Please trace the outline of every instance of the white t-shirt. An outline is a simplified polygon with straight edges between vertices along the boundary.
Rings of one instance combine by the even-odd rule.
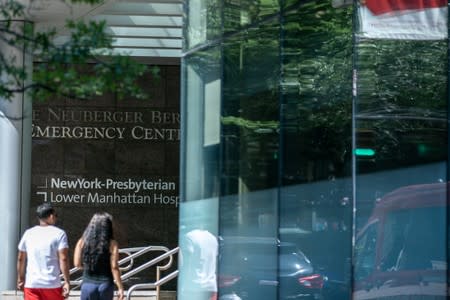
[[[56,288],[61,286],[61,282],[60,275],[61,271],[59,266],[58,251],[68,247],[68,241],[66,233],[61,229],[51,225],[46,226],[36,226],[26,230],[18,245],[18,250],[27,253],[27,260],[25,284],[25,288]]]
[[[195,229],[186,234],[186,243],[187,257],[185,257],[187,261],[185,262],[190,272],[190,282],[186,288],[187,289],[192,289],[202,291],[217,292],[216,269],[218,250],[218,242],[216,237],[208,231],[199,229]]]

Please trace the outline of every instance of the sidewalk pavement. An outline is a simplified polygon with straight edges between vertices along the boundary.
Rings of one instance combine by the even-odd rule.
[[[135,291],[132,295],[131,300],[156,300],[156,291]],[[21,291],[17,291],[11,290],[13,291],[2,291],[0,294],[0,300],[23,300],[23,294]],[[159,300],[176,300],[176,291],[161,291],[160,294]],[[71,291],[68,300],[76,300],[80,299],[80,291]]]

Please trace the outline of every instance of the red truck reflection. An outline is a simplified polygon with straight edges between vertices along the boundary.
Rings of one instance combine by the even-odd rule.
[[[447,185],[443,183],[408,186],[398,189],[386,195],[376,204],[371,216],[358,235],[355,247],[354,290],[354,299],[447,299]]]

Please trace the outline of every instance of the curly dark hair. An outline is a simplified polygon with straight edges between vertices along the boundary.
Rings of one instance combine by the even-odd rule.
[[[99,258],[109,253],[110,242],[113,238],[113,225],[112,221],[113,219],[111,215],[105,212],[100,212],[95,214],[94,214],[85,230],[83,234],[83,261],[84,267],[92,271],[97,268],[95,267],[100,263]]]

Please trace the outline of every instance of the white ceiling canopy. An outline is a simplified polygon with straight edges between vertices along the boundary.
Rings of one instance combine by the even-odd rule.
[[[182,18],[183,0],[116,0],[106,1],[96,6],[79,5],[70,6],[59,0],[32,0],[30,14],[38,30],[52,27],[63,28],[65,20],[68,18],[100,21],[104,20],[107,26],[106,30],[114,39],[114,52],[139,57],[180,58],[182,45]],[[68,37],[67,33],[62,30],[58,32],[57,43],[67,41]]]

